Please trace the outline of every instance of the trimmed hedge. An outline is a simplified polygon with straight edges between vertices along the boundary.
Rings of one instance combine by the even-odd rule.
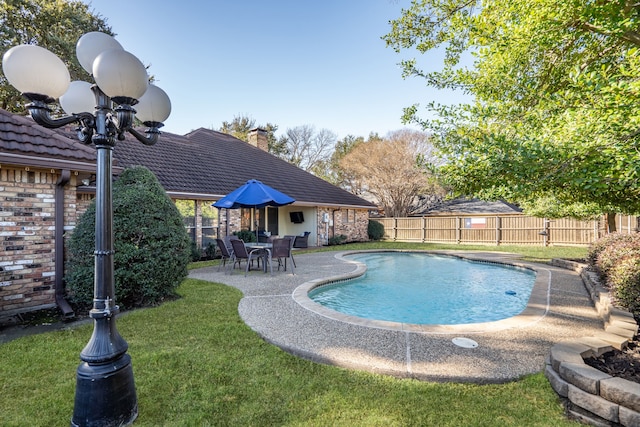
[[[601,281],[610,291],[615,304],[630,311],[637,317],[640,313],[640,234],[630,234],[612,233],[593,243],[588,252],[587,261],[592,269],[598,274]]]
[[[384,236],[384,225],[381,223],[377,221],[373,220],[369,220],[368,225],[368,236],[370,240],[374,240],[376,241],[381,240]]]
[[[153,173],[143,166],[125,169],[113,186],[113,206],[114,258],[116,302],[122,309],[155,305],[174,295],[177,287],[186,277],[191,254],[190,239],[183,224],[182,218],[175,205],[165,192]],[[95,199],[80,219],[69,241],[69,260],[66,266],[66,283],[69,300],[80,309],[91,308],[93,298],[94,255],[95,245]]]

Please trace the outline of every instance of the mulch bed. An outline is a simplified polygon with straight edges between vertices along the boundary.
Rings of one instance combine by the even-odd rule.
[[[583,359],[586,364],[612,376],[621,378],[638,383],[640,383],[640,343],[637,338],[630,342],[628,346],[625,350],[615,350],[608,352],[597,358],[592,357]]]

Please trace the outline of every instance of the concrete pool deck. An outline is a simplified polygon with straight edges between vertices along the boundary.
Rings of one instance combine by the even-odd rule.
[[[524,375],[543,371],[552,344],[569,339],[595,335],[604,329],[580,276],[575,272],[544,264],[536,264],[519,261],[515,255],[494,252],[436,251],[442,253],[493,262],[517,264],[533,269],[538,273],[528,308],[519,315],[502,321],[468,325],[442,326],[410,325],[353,318],[322,307],[306,297],[307,290],[319,284],[361,274],[362,265],[344,258],[345,252],[321,252],[295,255],[297,267],[293,276],[290,271],[274,271],[273,276],[252,270],[246,278],[243,271],[236,270],[230,275],[211,267],[191,271],[189,277],[228,285],[241,290],[244,294],[238,308],[241,319],[264,339],[290,353],[313,361],[342,367],[422,380],[485,383],[499,383],[517,379]],[[461,347],[453,343],[453,338],[468,338],[479,344],[474,348]]]

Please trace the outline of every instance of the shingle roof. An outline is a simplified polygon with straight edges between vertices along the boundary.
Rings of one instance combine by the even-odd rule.
[[[200,128],[184,136],[163,132],[154,146],[143,145],[129,135],[125,141],[117,142],[113,157],[118,160],[120,166],[144,165],[154,172],[167,192],[199,194],[220,197],[227,194],[250,179],[256,179],[294,198],[300,204],[352,206],[373,208],[375,205],[321,179],[267,152],[229,135],[208,129]]]
[[[257,179],[294,198],[298,204],[375,208],[373,204],[333,185],[243,141],[226,134],[202,128],[183,135],[162,132],[156,145],[145,146],[127,133],[125,141],[117,141],[113,156],[114,170],[129,166],[143,165],[153,171],[167,192],[191,195],[195,198],[215,199],[224,196],[250,179]],[[87,146],[78,141],[73,126],[50,130],[38,125],[30,118],[10,113],[0,109],[0,162],[51,166],[55,163],[81,170],[95,170],[96,152],[94,146]]]
[[[35,124],[31,118],[11,113],[5,110],[0,109],[0,162],[8,162],[20,164],[26,164],[34,161],[38,165],[50,165],[54,163],[66,162],[79,169],[95,169],[96,154],[94,148],[84,145],[76,139],[72,139],[58,133]]]
[[[451,199],[415,215],[438,215],[461,214],[512,214],[521,213],[522,209],[512,204],[502,201],[485,201],[474,198],[470,199],[464,198]]]

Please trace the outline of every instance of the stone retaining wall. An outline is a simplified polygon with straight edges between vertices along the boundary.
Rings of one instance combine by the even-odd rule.
[[[595,336],[569,340],[557,344],[552,347],[546,365],[545,374],[556,393],[567,400],[567,408],[570,416],[586,423],[597,426],[640,426],[640,384],[620,378],[613,377],[584,363],[584,358],[596,357],[614,349],[623,349],[638,332],[638,326],[633,317],[629,312],[613,307],[609,292],[601,286],[595,274],[586,270],[585,265],[561,260],[553,260],[552,264],[579,272],[592,299],[598,314],[604,322],[604,331]]]

